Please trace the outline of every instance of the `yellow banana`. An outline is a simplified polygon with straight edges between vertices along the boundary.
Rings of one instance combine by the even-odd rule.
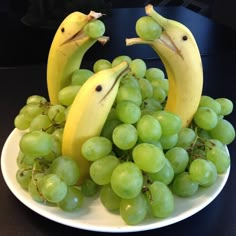
[[[58,94],[60,90],[64,87],[69,84],[72,72],[79,68],[83,57],[86,52],[97,40],[101,40],[102,43],[104,43],[109,39],[105,36],[99,39],[93,39],[87,36],[83,31],[83,27],[90,21],[94,19],[99,18],[103,14],[92,11],[87,15],[80,12],[74,12],[68,15],[62,22],[58,28],[53,39],[49,52],[47,66],[47,85],[50,102],[54,104],[58,103]]]
[[[62,154],[77,160],[80,167],[81,176],[79,182],[81,183],[89,174],[89,162],[81,155],[81,146],[88,138],[100,135],[102,129],[107,118],[109,112],[114,102],[119,86],[120,81],[123,76],[129,72],[128,62],[123,62],[115,67],[98,72],[92,76],[83,84],[70,108],[64,129],[62,144]]]
[[[140,38],[136,38],[126,39],[126,45],[141,44],[148,44],[155,50],[160,57],[166,70],[169,83],[169,89],[167,101],[165,108],[166,111],[169,111],[179,115],[182,120],[182,126],[187,127],[190,123],[198,107],[202,93],[203,83],[203,70],[201,58],[197,44],[194,37],[189,29],[179,22],[165,18],[159,14],[154,9],[150,4],[145,7],[146,14],[152,17],[162,28],[162,32],[160,37],[152,41],[144,40]]]

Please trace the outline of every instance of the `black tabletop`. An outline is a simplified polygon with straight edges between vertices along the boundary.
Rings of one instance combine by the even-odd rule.
[[[1,27],[5,30],[0,37],[0,78],[1,82],[0,91],[0,146],[1,150],[7,137],[13,129],[13,120],[19,110],[24,104],[27,97],[33,94],[40,94],[47,97],[46,80],[46,63],[48,50],[55,30],[28,28],[20,22],[16,22],[8,18],[9,27]],[[235,43],[235,32],[219,25],[207,18],[181,7],[170,7],[168,8],[158,8],[163,15],[183,22],[191,29],[197,40],[202,57],[204,72],[204,93],[215,98],[220,97],[226,97],[235,102],[236,96],[234,82],[236,49]],[[229,236],[236,236],[236,192],[235,187],[236,178],[235,165],[236,145],[234,141],[229,147],[232,163],[229,179],[222,191],[212,203],[196,214],[180,222],[161,228],[144,232],[136,232],[137,236],[146,234],[164,236],[177,235],[189,235],[194,236],[205,235],[210,236],[214,235]],[[22,204],[9,190],[3,178],[1,172],[0,177],[0,235],[80,235],[86,235],[91,233],[90,231],[77,229],[54,222],[39,215]],[[111,42],[103,47],[97,44],[86,55],[82,67],[90,67],[97,58],[105,58],[110,59],[123,54],[129,55],[133,58],[144,58],[149,66],[163,67],[161,62],[152,50],[147,47],[125,48],[124,41],[125,37],[131,37],[135,36],[134,25],[137,18],[144,14],[144,9],[138,8],[113,9],[112,15],[104,19],[107,25],[107,33],[111,38]],[[236,115],[235,111],[227,118],[236,128]],[[100,231],[92,233],[97,235],[101,235]]]

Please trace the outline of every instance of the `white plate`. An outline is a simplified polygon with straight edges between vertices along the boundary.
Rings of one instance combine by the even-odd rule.
[[[51,207],[38,203],[31,199],[30,195],[20,187],[16,180],[15,176],[17,169],[16,158],[18,153],[19,147],[18,143],[22,134],[22,133],[15,129],[9,136],[4,145],[1,158],[1,165],[3,176],[9,188],[18,199],[29,208],[41,215],[49,219],[62,224],[73,227],[92,231],[109,232],[132,232],[148,230],[163,227],[183,220],[193,215],[205,207],[216,198],[223,188],[229,176],[230,168],[228,170],[224,175],[220,175],[214,185],[208,188],[200,189],[196,195],[190,198],[181,198],[175,197],[175,211],[169,218],[163,219],[148,219],[141,224],[136,226],[130,226],[126,225],[118,214],[113,214],[105,210],[97,198],[86,200],[87,201],[83,208],[77,212],[71,213],[67,213],[56,207]]]

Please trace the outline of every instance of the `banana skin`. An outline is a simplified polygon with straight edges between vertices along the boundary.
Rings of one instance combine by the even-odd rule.
[[[115,99],[119,86],[121,78],[130,70],[127,62],[122,62],[122,63],[113,68],[104,70],[94,74],[83,84],[70,108],[65,125],[62,142],[62,154],[70,157],[76,160],[80,168],[80,179],[78,184],[82,183],[85,178],[89,176],[89,170],[90,162],[83,157],[81,153],[81,147],[86,140],[91,137],[100,135],[102,129]]]
[[[182,127],[188,127],[198,107],[202,93],[203,85],[203,70],[201,58],[197,44],[194,37],[189,29],[179,22],[165,18],[156,12],[151,4],[150,4],[145,7],[146,14],[152,17],[162,28],[162,32],[160,37],[152,41],[144,40],[140,38],[136,38],[126,39],[126,46],[137,44],[146,44],[151,46],[159,56],[166,70],[169,83],[169,90],[165,110],[176,114],[182,119]]]
[[[62,22],[58,28],[53,39],[49,52],[47,64],[47,84],[49,99],[52,104],[58,104],[58,94],[60,90],[64,87],[69,84],[72,72],[79,68],[81,64],[82,59],[87,50],[97,41],[101,41],[101,43],[105,44],[109,37],[102,37],[97,39],[93,39],[87,36],[83,31],[83,27],[90,21],[99,18],[103,14],[92,11],[87,15],[80,12],[74,12],[68,15]]]

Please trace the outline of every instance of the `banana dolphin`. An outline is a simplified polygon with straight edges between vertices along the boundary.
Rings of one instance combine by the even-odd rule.
[[[89,176],[89,169],[90,163],[81,155],[81,147],[86,140],[91,137],[100,135],[102,129],[115,99],[119,86],[120,81],[123,76],[128,73],[129,67],[127,62],[122,62],[122,63],[110,69],[103,70],[94,74],[83,84],[70,108],[65,125],[62,142],[62,154],[77,160],[80,168],[80,183],[87,177]]]
[[[74,12],[68,15],[62,22],[58,28],[53,39],[49,52],[47,66],[47,85],[50,102],[54,104],[58,103],[58,94],[60,90],[64,87],[69,84],[72,72],[79,68],[83,57],[86,52],[97,40],[101,40],[102,43],[104,43],[109,39],[105,36],[98,39],[93,39],[85,35],[83,31],[83,27],[90,21],[99,18],[103,14],[92,11],[87,15],[80,12]]]
[[[167,101],[165,108],[166,111],[169,111],[179,115],[182,120],[182,127],[188,127],[198,107],[202,93],[203,83],[203,70],[201,58],[197,44],[194,37],[189,29],[179,22],[165,18],[159,14],[154,9],[150,4],[145,7],[146,14],[152,17],[162,28],[162,32],[160,37],[152,41],[144,40],[140,38],[136,38],[126,39],[126,45],[141,44],[148,44],[155,50],[160,57],[166,70],[169,83],[169,89]]]

